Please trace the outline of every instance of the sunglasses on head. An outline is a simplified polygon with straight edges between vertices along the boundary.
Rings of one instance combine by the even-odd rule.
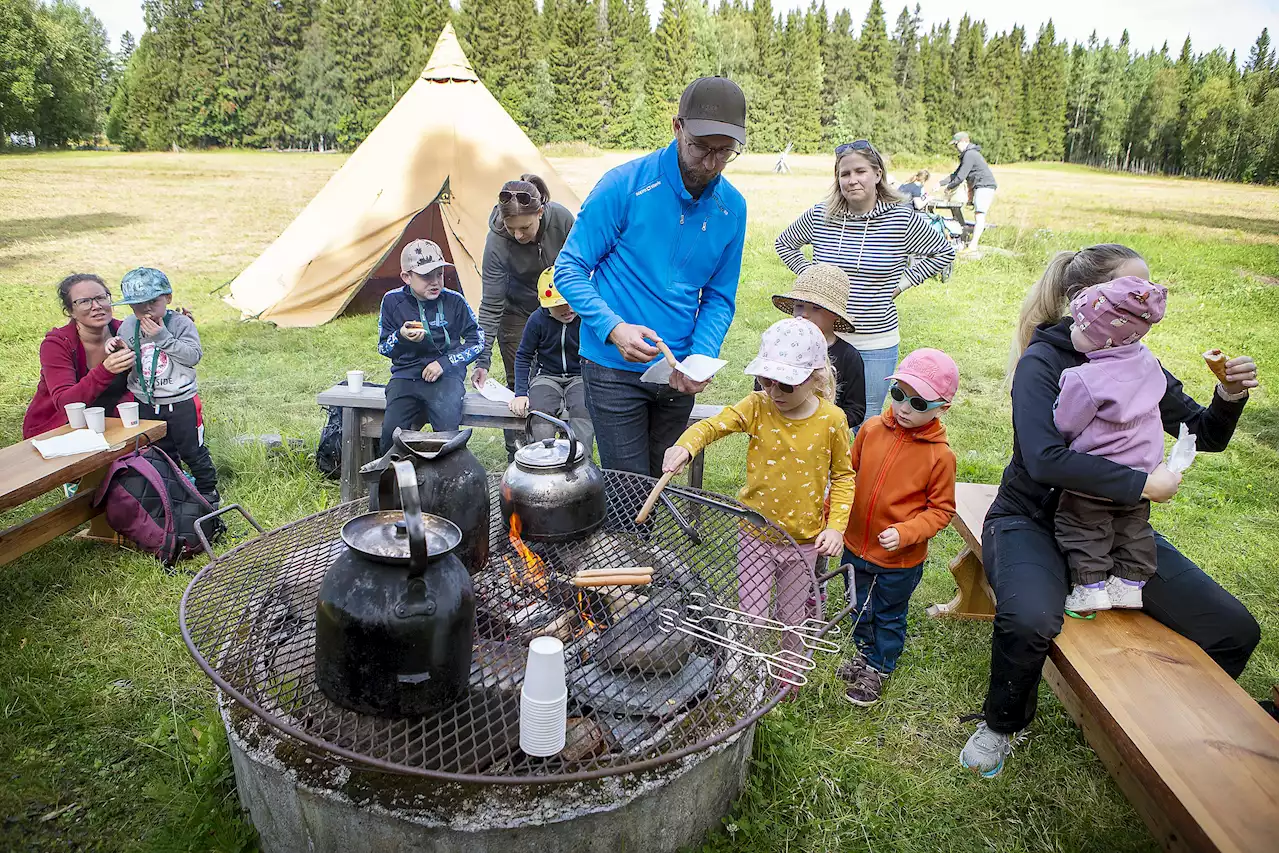
[[[807,379],[797,385],[782,382],[763,376],[758,377],[762,390],[768,390],[776,385],[782,392],[790,394],[795,392],[796,388],[810,381]]]
[[[870,151],[874,152],[875,149],[869,141],[865,139],[859,139],[852,142],[842,144],[836,147],[835,154],[838,157],[849,151]]]
[[[514,201],[523,206],[527,206],[535,204],[541,204],[541,197],[525,191],[513,191],[501,190],[498,195],[499,203],[504,204]]]
[[[918,396],[910,396],[895,382],[890,385],[889,393],[892,399],[897,403],[907,402],[913,410],[923,413],[947,405],[947,401],[943,400],[935,401],[928,401]]]

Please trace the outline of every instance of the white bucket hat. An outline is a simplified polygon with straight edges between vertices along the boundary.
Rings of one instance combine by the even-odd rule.
[[[763,334],[759,354],[745,367],[744,374],[770,379],[791,385],[799,385],[808,379],[814,371],[826,365],[827,349],[823,334],[815,325],[802,318],[792,318],[779,321],[768,328]]]

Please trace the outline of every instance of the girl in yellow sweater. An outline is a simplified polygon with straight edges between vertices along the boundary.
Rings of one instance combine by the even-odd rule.
[[[839,556],[854,492],[854,473],[851,467],[849,433],[846,416],[834,403],[835,376],[828,362],[826,340],[816,326],[802,318],[780,320],[763,333],[760,353],[743,371],[758,378],[762,389],[716,415],[690,427],[664,455],[663,471],[680,472],[693,456],[718,439],[736,432],[749,434],[746,483],[738,498],[779,526],[799,545],[798,550],[785,540],[766,540],[744,530],[739,537],[739,601],[743,611],[767,616],[771,594],[776,583],[775,618],[793,625],[814,614],[805,612],[807,600],[814,594],[813,571],[817,556]],[[824,501],[830,487],[830,516],[824,515]]]

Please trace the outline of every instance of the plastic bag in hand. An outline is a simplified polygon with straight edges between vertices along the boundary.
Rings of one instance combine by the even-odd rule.
[[[1181,474],[1190,467],[1196,455],[1196,435],[1190,434],[1186,423],[1180,425],[1179,435],[1171,449],[1165,465],[1172,473]]]

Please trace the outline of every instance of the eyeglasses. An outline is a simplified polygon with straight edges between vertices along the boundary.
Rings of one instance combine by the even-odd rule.
[[[726,147],[712,147],[693,141],[696,137],[691,136],[688,132],[684,130],[682,121],[681,129],[686,138],[685,143],[689,153],[694,159],[703,161],[713,157],[718,163],[727,164],[737,158],[743,151],[736,143]]]
[[[808,378],[797,385],[780,382],[764,376],[759,376],[757,378],[763,390],[768,390],[775,386],[783,392],[788,394],[793,393],[799,386],[809,382]]]
[[[835,156],[839,157],[849,151],[870,151],[875,154],[874,146],[866,139],[859,139],[852,142],[842,144],[836,147],[835,152]]]
[[[111,298],[109,294],[103,294],[97,296],[81,298],[72,300],[72,307],[79,309],[88,308],[92,306],[108,307],[111,303]]]
[[[537,195],[524,191],[510,191],[504,190],[499,192],[498,199],[501,204],[508,204],[513,200],[522,206],[541,205],[541,197]]]
[[[928,401],[918,396],[908,396],[895,381],[890,387],[889,392],[892,399],[897,403],[908,402],[913,410],[923,413],[947,405],[947,401],[943,400],[935,401]]]

